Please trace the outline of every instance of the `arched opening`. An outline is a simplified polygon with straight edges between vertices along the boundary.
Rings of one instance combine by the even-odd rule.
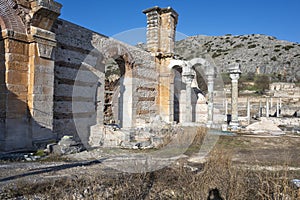
[[[108,58],[105,66],[105,80],[104,103],[104,124],[117,124],[119,127],[126,128],[132,127],[132,123],[133,119],[132,115],[133,111],[132,99],[133,93],[133,89],[131,64],[126,61],[126,56],[117,56],[112,58]]]
[[[174,121],[178,123],[182,121],[182,117],[180,116],[182,109],[182,99],[181,101],[182,96],[181,94],[184,89],[183,87],[182,76],[182,68],[179,66],[175,66],[173,67],[174,75],[174,95],[173,93],[174,99],[173,109],[174,115]]]
[[[125,62],[123,58],[119,57],[115,59],[111,58],[106,62],[105,69],[105,85],[104,98],[105,96],[104,103],[104,124],[118,124],[122,127],[122,110],[123,108],[121,103],[123,100],[123,93],[124,87],[122,79],[124,77],[125,73]]]

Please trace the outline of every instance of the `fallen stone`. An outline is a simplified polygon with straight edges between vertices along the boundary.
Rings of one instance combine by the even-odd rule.
[[[77,153],[83,150],[82,144],[79,143],[74,140],[73,141],[73,136],[65,136],[56,144],[51,144],[47,145],[47,149],[44,151],[47,151],[53,154],[58,155],[65,155]]]

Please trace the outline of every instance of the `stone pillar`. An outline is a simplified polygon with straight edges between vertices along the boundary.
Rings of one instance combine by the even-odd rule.
[[[250,124],[251,116],[251,107],[249,98],[247,98],[247,118],[248,124]]]
[[[211,127],[213,124],[213,111],[214,107],[213,100],[214,84],[214,75],[213,73],[209,73],[208,75],[207,73],[207,80],[208,96],[208,112],[207,123],[207,127]]]
[[[238,117],[238,80],[240,76],[241,72],[240,70],[240,66],[238,64],[232,66],[229,71],[231,80],[231,111],[232,119],[230,124],[234,130],[235,129],[237,128],[239,124]]]
[[[269,98],[266,98],[266,117],[269,117]]]
[[[55,38],[55,34],[51,32],[52,25],[60,14],[61,4],[51,0],[33,0],[29,1],[15,1],[11,4],[6,5],[6,9],[5,14],[9,14],[9,20],[13,21],[6,24],[16,26],[7,29],[0,23],[5,47],[4,51],[5,55],[3,59],[5,74],[6,103],[5,118],[5,127],[0,124],[0,128],[5,128],[5,133],[4,138],[0,132],[0,150],[6,151],[32,149],[35,142],[50,139],[56,139],[52,131],[53,127],[53,100],[54,78],[54,60],[52,56],[52,51],[56,44]],[[13,2],[13,1],[2,1],[3,7],[8,2]],[[13,9],[15,13],[8,13]],[[0,17],[2,22],[2,12]]]
[[[158,86],[157,88],[158,90],[157,105],[159,113],[158,113],[164,121],[172,123],[174,119],[173,105],[174,99],[174,74],[171,69],[168,68],[170,62],[174,57],[175,35],[177,22],[178,18],[178,14],[170,7],[166,8],[153,7],[143,11],[143,12],[147,17],[147,48],[152,54],[154,58],[156,65],[156,69],[159,74]]]
[[[159,51],[160,43],[160,28],[161,22],[160,13],[161,9],[159,7],[155,6],[155,7],[144,10],[143,13],[146,14],[147,18],[147,50],[151,52],[155,53]]]
[[[227,120],[228,110],[228,102],[226,98],[225,101],[225,112],[226,118]]]
[[[273,98],[271,96],[270,101],[270,107],[272,110],[273,104]]]
[[[185,112],[185,122],[189,123],[192,122],[192,90],[191,85],[194,78],[194,74],[191,67],[192,66],[186,65],[184,66],[183,67],[183,74],[182,72],[183,80],[184,84],[185,82],[186,88],[186,95]]]
[[[262,102],[260,98],[259,105],[259,117],[262,117]]]
[[[29,110],[33,119],[31,122],[31,128],[33,140],[50,140],[57,139],[53,132],[53,114],[54,80],[54,63],[53,50],[56,45],[55,33],[51,32],[52,25],[60,14],[61,4],[55,2],[51,0],[41,0],[39,1],[31,1],[31,23],[29,39],[30,40],[29,55],[29,79],[28,102]]]

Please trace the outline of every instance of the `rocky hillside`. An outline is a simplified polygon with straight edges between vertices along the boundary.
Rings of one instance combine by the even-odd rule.
[[[203,56],[203,54],[209,54],[213,59],[218,67],[220,67],[221,71],[225,72],[228,65],[236,62],[241,64],[241,68],[243,73],[260,71],[260,73],[271,74],[275,77],[279,77],[285,81],[294,82],[300,82],[300,44],[279,40],[273,37],[259,34],[253,34],[251,35],[246,35],[236,36],[232,35],[218,36],[205,36],[201,35],[189,37],[176,43],[176,54],[185,59],[189,59]]]

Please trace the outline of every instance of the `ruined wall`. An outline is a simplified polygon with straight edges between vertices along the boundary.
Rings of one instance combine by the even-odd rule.
[[[0,82],[1,86],[0,93],[0,151],[25,150],[31,149],[35,146],[37,141],[50,140],[56,138],[52,131],[53,89],[53,71],[54,67],[52,57],[52,50],[55,45],[55,36],[49,30],[60,12],[61,5],[51,0],[46,1],[2,0],[0,6],[0,23],[1,27],[0,48],[1,63],[0,64]]]
[[[135,47],[111,39],[103,35],[96,33],[74,24],[60,19],[56,21],[52,31],[56,33],[57,46],[55,50],[55,68],[54,105],[54,131],[60,137],[64,135],[75,135],[86,142],[88,138],[91,126],[104,121],[98,118],[103,118],[103,102],[97,101],[97,93],[101,93],[99,98],[103,98],[104,94],[105,63],[108,58],[124,57],[127,62],[128,68],[125,76],[132,77],[132,81],[131,91],[126,91],[128,95],[132,94],[132,99],[127,101],[127,105],[132,107],[132,127],[141,120],[149,119],[151,111],[155,103],[157,74],[155,70],[155,66],[149,53]]]

